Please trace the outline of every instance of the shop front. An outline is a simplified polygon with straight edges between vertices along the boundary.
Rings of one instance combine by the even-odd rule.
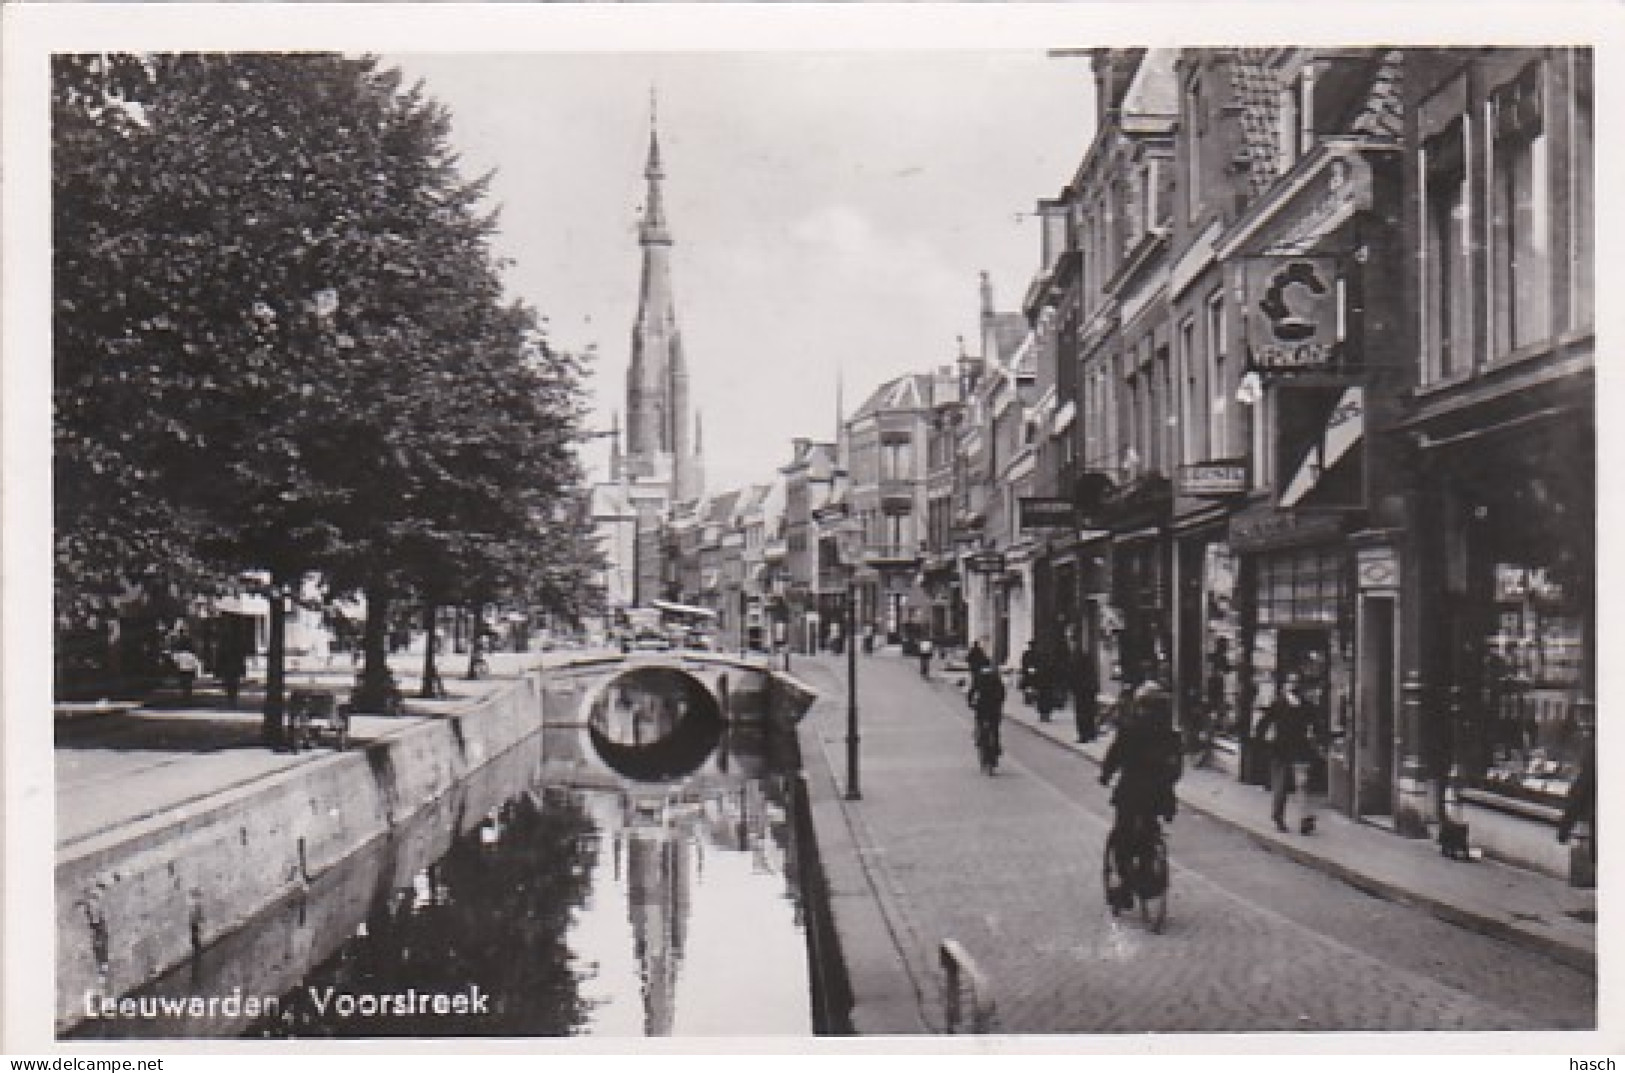
[[[1148,477],[1122,488],[1102,509],[1102,521],[1112,530],[1110,584],[1111,604],[1121,621],[1117,639],[1118,679],[1129,684],[1155,679],[1170,687],[1174,680],[1172,629],[1172,543],[1169,531],[1173,499],[1171,483],[1162,477]]]
[[[1238,708],[1238,668],[1241,636],[1236,557],[1229,544],[1228,519],[1238,499],[1248,491],[1248,469],[1244,461],[1228,460],[1182,466],[1176,474],[1174,584],[1176,597],[1174,638],[1177,710],[1183,725],[1208,726],[1215,735],[1228,739],[1235,737]]]
[[[1554,415],[1511,432],[1433,451],[1427,471],[1442,509],[1432,563],[1440,573],[1444,595],[1429,627],[1444,716],[1433,730],[1443,775],[1452,773],[1467,797],[1514,811],[1520,803],[1554,811],[1562,807],[1594,739],[1596,665],[1594,435],[1590,421]]]
[[[1261,504],[1232,517],[1228,545],[1240,559],[1241,612],[1237,726],[1242,736],[1242,778],[1261,784],[1267,780],[1267,758],[1252,734],[1286,675],[1297,674],[1303,696],[1312,708],[1318,740],[1326,745],[1324,759],[1311,766],[1310,792],[1328,792],[1334,807],[1347,810],[1350,804],[1348,738],[1354,717],[1354,620],[1352,552],[1343,535],[1343,519],[1337,514],[1300,514]]]

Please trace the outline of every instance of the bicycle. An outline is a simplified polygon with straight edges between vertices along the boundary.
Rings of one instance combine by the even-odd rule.
[[[1166,838],[1156,816],[1144,816],[1130,860],[1131,877],[1119,876],[1116,851],[1119,832],[1115,826],[1107,838],[1103,856],[1102,882],[1107,902],[1114,917],[1138,903],[1142,919],[1154,933],[1161,933],[1166,921],[1170,876]],[[1128,904],[1120,904],[1121,893],[1126,890],[1129,898]]]
[[[990,776],[995,774],[1001,751],[997,723],[992,720],[974,719],[974,741],[982,774]]]

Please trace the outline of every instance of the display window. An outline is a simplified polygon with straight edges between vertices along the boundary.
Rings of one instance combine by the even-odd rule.
[[[1492,631],[1484,638],[1485,700],[1482,710],[1483,768],[1473,781],[1487,789],[1550,803],[1560,803],[1569,791],[1583,752],[1585,727],[1581,725],[1579,702],[1584,690],[1587,616],[1548,568],[1527,563],[1499,562],[1494,565]]]

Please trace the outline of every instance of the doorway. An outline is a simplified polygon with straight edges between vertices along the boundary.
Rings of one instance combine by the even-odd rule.
[[[1396,701],[1396,606],[1392,596],[1364,596],[1360,601],[1359,669],[1358,674],[1359,690],[1353,732],[1356,788],[1355,816],[1391,817],[1393,812],[1393,790]]]

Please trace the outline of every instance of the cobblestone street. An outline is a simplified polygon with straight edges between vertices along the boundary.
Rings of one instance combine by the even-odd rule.
[[[946,675],[922,684],[913,661],[876,655],[859,663],[863,800],[849,807],[858,845],[901,945],[928,1024],[940,1031],[943,1019],[937,944],[948,937],[962,942],[992,982],[1000,1032],[1146,1032],[1512,1030],[1589,1028],[1594,1022],[1595,985],[1588,975],[1541,955],[1440,920],[1426,912],[1381,899],[1264,849],[1232,827],[1184,809],[1169,831],[1174,873],[1166,931],[1153,935],[1134,914],[1114,919],[1102,901],[1099,861],[1111,814],[1093,763],[1006,718],[1004,759],[995,778],[978,775],[970,741],[969,711]],[[844,772],[844,664],[802,659],[796,670],[827,695],[808,718],[834,772]]]

